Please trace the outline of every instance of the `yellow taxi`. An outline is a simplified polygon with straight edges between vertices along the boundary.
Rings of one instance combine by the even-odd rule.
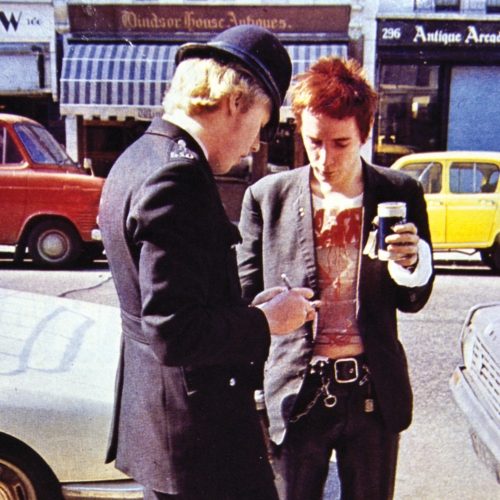
[[[405,172],[422,183],[426,197],[433,247],[434,251],[471,249],[479,251],[483,262],[493,269],[500,271],[500,185],[499,181],[500,163],[500,153],[494,152],[460,151],[420,153],[400,157],[390,168]]]

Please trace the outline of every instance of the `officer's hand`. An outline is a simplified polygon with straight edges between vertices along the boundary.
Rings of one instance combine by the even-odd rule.
[[[286,291],[288,289],[284,286],[275,286],[277,287],[272,287],[261,292],[254,298],[251,304],[253,306],[259,305],[269,301],[274,298],[278,294]]]
[[[280,335],[289,333],[295,330],[301,326],[307,321],[313,320],[316,313],[316,308],[320,306],[320,302],[308,300],[315,294],[310,288],[292,288],[294,289],[284,291],[276,295],[270,300],[257,306],[265,313],[269,326],[271,334]]]

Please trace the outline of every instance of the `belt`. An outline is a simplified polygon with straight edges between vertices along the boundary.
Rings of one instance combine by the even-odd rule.
[[[318,378],[317,382],[318,388],[312,398],[304,409],[294,414],[290,419],[291,424],[296,422],[308,414],[311,409],[321,400],[326,408],[332,408],[337,405],[339,396],[349,394],[356,388],[364,386],[367,392],[364,402],[364,412],[374,412],[374,400],[371,394],[370,374],[365,355],[360,355],[346,358],[322,360],[310,365],[309,374],[310,378]]]
[[[343,384],[351,384],[360,381],[369,374],[369,371],[365,354],[361,354],[356,356],[338,359],[334,360],[330,359],[326,361],[319,361],[311,365],[309,370],[311,374],[317,374],[323,377],[327,377],[332,383]]]
[[[188,391],[193,392],[199,390],[219,390],[225,387],[237,387],[255,390],[261,385],[260,374],[252,365],[214,365],[212,366],[187,366],[183,367],[184,376],[187,385]]]

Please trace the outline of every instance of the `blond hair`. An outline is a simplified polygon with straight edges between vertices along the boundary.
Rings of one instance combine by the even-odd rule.
[[[183,61],[177,67],[172,80],[163,100],[162,104],[166,114],[172,114],[177,110],[181,110],[190,117],[201,113],[214,111],[218,109],[223,99],[235,93],[239,93],[241,97],[242,112],[247,112],[255,103],[260,102],[272,109],[272,101],[259,82],[246,70],[242,66],[233,63],[225,64],[213,59],[190,58]]]

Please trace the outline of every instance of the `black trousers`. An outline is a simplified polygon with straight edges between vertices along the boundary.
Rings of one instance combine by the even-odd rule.
[[[340,384],[336,382],[331,368],[329,373],[308,373],[296,403],[292,420],[282,445],[271,447],[272,461],[280,500],[322,500],[324,487],[326,482],[332,450],[336,450],[342,500],[389,500],[393,498],[399,438],[399,434],[389,433],[382,422],[368,374],[363,371],[355,382]]]
[[[195,439],[190,441],[198,444],[191,446],[186,460],[185,475],[185,486],[181,494],[174,495],[158,492],[144,487],[144,500],[278,500],[273,472],[268,460],[268,453],[261,424],[255,406],[254,389],[238,382],[231,384],[214,384],[212,380],[207,380],[206,388],[202,386],[190,398],[193,412],[196,416],[196,431]]]
[[[277,500],[278,498],[274,492],[270,497],[270,490],[265,486],[260,487],[256,485],[256,489],[255,490],[242,493],[241,492],[235,495],[221,497],[207,496],[199,497],[201,496],[183,495],[171,495],[144,488],[143,499],[146,500]]]

